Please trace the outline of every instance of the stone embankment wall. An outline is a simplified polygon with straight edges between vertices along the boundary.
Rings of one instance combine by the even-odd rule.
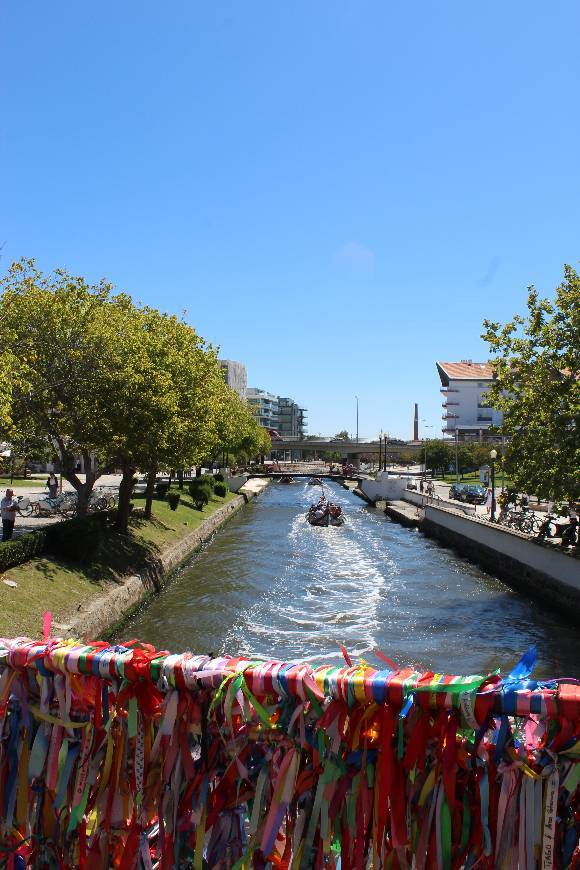
[[[423,506],[423,516],[418,524],[423,532],[460,552],[464,556],[490,573],[503,579],[520,592],[541,601],[551,608],[557,610],[567,618],[577,620],[580,616],[580,560],[571,554],[559,551],[550,546],[541,546],[522,533],[495,525],[485,520],[466,516],[455,507],[451,508],[426,502]],[[416,495],[411,501],[416,502]]]
[[[214,533],[251,499],[267,486],[270,481],[263,481],[261,486],[251,486],[215,512],[195,530],[159,554],[157,558],[150,560],[141,572],[119,578],[118,585],[90,601],[70,623],[59,627],[59,636],[85,639],[98,637],[106,633],[128,616],[135,607],[160,590],[169,575],[211,538]]]

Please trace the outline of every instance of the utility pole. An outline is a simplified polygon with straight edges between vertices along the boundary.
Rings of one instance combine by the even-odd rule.
[[[355,396],[356,402],[356,442],[358,445],[359,441],[359,401],[358,396]]]
[[[460,482],[459,481],[458,457],[458,426],[455,429],[455,463],[456,479],[456,483]]]

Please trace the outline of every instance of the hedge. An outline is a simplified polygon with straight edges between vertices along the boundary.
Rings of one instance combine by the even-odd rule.
[[[103,511],[84,517],[76,518],[52,525],[47,527],[46,550],[58,557],[80,562],[87,561],[93,556],[103,537],[110,515],[108,511]]]
[[[43,529],[34,532],[28,533],[19,538],[0,544],[0,572],[23,563],[42,553],[45,549],[47,533],[47,529]]]

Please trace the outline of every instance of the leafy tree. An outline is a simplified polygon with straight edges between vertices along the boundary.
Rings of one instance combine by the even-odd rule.
[[[452,449],[446,442],[441,439],[427,439],[422,449],[421,458],[424,462],[426,454],[426,462],[427,468],[431,468],[435,472],[439,471],[445,473],[454,460],[454,455]]]
[[[32,460],[48,461],[54,454],[54,449],[45,433],[36,431],[32,420],[21,419],[10,427],[10,433],[9,446],[11,451],[10,466],[13,472],[20,474],[26,479],[28,463]]]
[[[13,419],[29,421],[36,432],[44,432],[55,445],[65,477],[78,492],[79,513],[84,513],[95,481],[106,468],[122,470],[116,528],[124,530],[127,524],[134,474],[139,467],[149,470],[159,463],[185,464],[203,456],[215,439],[215,401],[221,380],[216,355],[186,323],[148,308],[138,308],[126,294],[113,295],[111,286],[105,282],[93,286],[60,270],[49,276],[42,275],[31,260],[14,264],[3,282],[5,291],[0,302],[0,335],[3,345],[13,347],[18,377],[13,387]],[[83,483],[75,471],[75,456],[82,454],[87,477]]]
[[[334,440],[339,441],[346,441],[350,440],[350,436],[347,430],[342,430],[334,435]]]
[[[203,341],[188,324],[178,318],[160,313],[156,309],[145,308],[141,313],[143,335],[140,355],[149,359],[148,365],[165,373],[169,379],[156,385],[161,394],[148,400],[158,403],[158,412],[146,433],[136,433],[130,458],[148,473],[145,512],[146,517],[150,516],[157,470],[161,467],[188,468],[199,464],[212,450],[217,438],[217,416],[219,409],[219,397],[224,387],[223,376],[217,360],[217,351]]]
[[[516,315],[504,326],[485,319],[483,337],[488,343],[493,356],[491,360],[495,376],[493,385],[488,392],[491,405],[503,412],[502,432],[510,438],[505,460],[505,467],[517,489],[551,500],[577,500],[580,496],[580,440],[578,434],[580,419],[580,278],[573,268],[565,265],[563,282],[557,287],[554,300],[541,299],[533,286],[528,289],[527,316]]]
[[[40,273],[31,259],[13,264],[2,281],[3,294],[0,300],[0,346],[10,347],[14,376],[11,386],[11,417],[14,422],[3,431],[8,441],[14,429],[29,426],[34,432],[47,434],[59,457],[63,475],[77,491],[80,514],[85,512],[89,497],[100,471],[92,461],[93,454],[104,453],[114,437],[110,411],[115,397],[115,379],[111,377],[118,351],[118,324],[110,315],[111,287],[105,282],[92,286],[83,279],[59,270],[49,277]],[[76,458],[79,454],[83,456],[87,479],[82,482],[75,472]]]

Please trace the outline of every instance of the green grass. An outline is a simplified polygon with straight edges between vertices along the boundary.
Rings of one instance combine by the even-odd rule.
[[[459,483],[472,484],[480,484],[479,472],[470,472],[460,476]],[[451,483],[455,483],[456,479],[455,471],[444,475],[443,477],[437,475],[437,479]],[[501,473],[496,473],[496,486],[501,486],[502,480]],[[511,486],[511,481],[506,475],[504,481],[505,486],[507,487]]]
[[[46,557],[38,558],[6,571],[2,578],[14,580],[18,585],[16,589],[0,582],[0,636],[16,637],[22,635],[36,637],[41,634],[43,613],[50,609],[56,622],[67,623],[73,617],[81,604],[103,591],[125,573],[140,571],[147,561],[157,556],[165,549],[193,531],[214,512],[236,496],[229,492],[224,499],[213,496],[210,503],[201,511],[195,509],[188,494],[184,489],[180,504],[175,512],[171,510],[168,503],[155,500],[153,504],[153,518],[145,521],[142,512],[144,497],[134,497],[135,511],[131,518],[129,535],[113,533],[106,536],[90,564],[82,565]]]
[[[10,476],[0,476],[0,489],[11,486],[25,487],[45,487],[46,483],[46,478],[41,479],[28,477],[26,478],[18,477],[14,476],[11,482],[10,480]]]

